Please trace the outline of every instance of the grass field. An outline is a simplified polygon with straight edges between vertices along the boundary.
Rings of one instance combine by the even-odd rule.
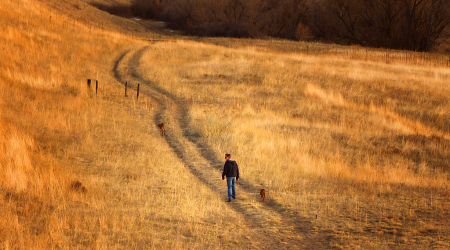
[[[277,40],[253,40],[183,37],[166,30],[160,22],[126,20],[100,11],[84,1],[8,0],[0,2],[0,49],[2,56],[0,63],[0,249],[178,249],[183,248],[210,249],[446,249],[450,248],[450,151],[449,86],[450,70],[447,56]],[[231,153],[241,169],[237,200],[226,204],[226,185],[220,178],[224,153]],[[261,187],[268,191],[268,200],[262,204],[258,198]],[[156,123],[167,123],[166,136],[160,136]],[[124,81],[129,83],[128,97],[124,96]],[[92,79],[94,84],[88,89],[85,79]],[[98,95],[94,94],[96,79],[99,83]],[[154,43],[148,39],[171,39]],[[115,1],[97,1],[109,5]],[[135,95],[140,82],[140,96]]]
[[[300,218],[314,218],[319,215],[318,230],[330,236],[333,246],[372,248],[415,245],[413,247],[445,247],[448,235],[448,144],[447,93],[446,79],[450,71],[428,67],[415,67],[401,64],[391,65],[375,61],[347,60],[330,56],[312,56],[258,52],[253,49],[226,49],[215,46],[181,42],[176,45],[160,43],[150,47],[141,60],[141,73],[169,92],[191,103],[190,114],[194,129],[204,143],[214,150],[218,159],[223,152],[233,152],[238,162],[243,162],[242,173],[255,186],[268,188],[271,198]]]

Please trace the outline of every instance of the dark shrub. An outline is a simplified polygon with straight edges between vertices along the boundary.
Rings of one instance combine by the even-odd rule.
[[[133,14],[137,17],[139,17],[145,19],[157,19],[161,17],[163,10],[163,5],[161,1],[159,0],[133,0],[130,8]]]
[[[131,10],[129,5],[121,5],[121,4],[110,6],[111,5],[100,4],[94,3],[93,6],[99,9],[107,12],[113,15],[121,16],[122,17],[129,18],[133,17],[133,14]]]
[[[241,38],[261,38],[262,34],[252,25],[244,22],[237,22],[231,21],[229,22],[221,22],[213,23],[208,25],[204,25],[193,30],[193,34],[194,33],[200,36],[228,37]]]

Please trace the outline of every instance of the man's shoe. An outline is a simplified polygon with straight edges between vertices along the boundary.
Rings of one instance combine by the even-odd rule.
[[[236,197],[231,197],[234,199],[236,199]]]
[[[232,199],[228,199],[228,202],[231,202]]]

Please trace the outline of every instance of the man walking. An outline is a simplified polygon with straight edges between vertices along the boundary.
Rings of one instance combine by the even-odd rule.
[[[235,183],[240,180],[239,179],[239,170],[238,165],[235,161],[231,160],[230,161],[231,155],[229,154],[225,154],[225,156],[226,162],[225,162],[223,171],[222,176],[222,180],[224,180],[226,175],[228,190],[228,201],[229,203],[232,199],[236,199],[236,190]]]

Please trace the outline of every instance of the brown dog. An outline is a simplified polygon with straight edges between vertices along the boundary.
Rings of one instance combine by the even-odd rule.
[[[160,128],[160,133],[161,135],[165,135],[165,124],[163,123],[159,124],[158,123],[158,127]]]
[[[262,202],[264,202],[266,198],[266,191],[267,190],[263,189],[260,191],[261,199],[262,197]]]

